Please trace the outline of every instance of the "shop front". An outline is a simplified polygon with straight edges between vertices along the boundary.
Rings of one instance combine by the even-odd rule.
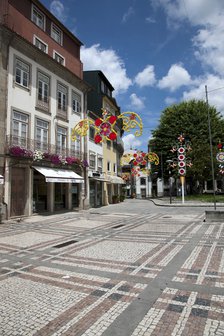
[[[80,198],[80,184],[84,182],[83,177],[73,171],[69,170],[56,169],[56,168],[33,166],[33,212],[42,212],[46,211],[50,212],[62,210],[71,210],[78,207],[80,203],[79,196]]]
[[[96,178],[89,178],[89,182],[90,200],[90,207],[99,207],[103,205],[103,185],[104,181]]]

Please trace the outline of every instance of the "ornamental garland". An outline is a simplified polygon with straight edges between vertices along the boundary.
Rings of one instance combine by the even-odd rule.
[[[71,137],[74,142],[77,138],[77,135],[82,136],[87,136],[90,125],[94,127],[95,131],[95,135],[94,139],[95,143],[100,143],[103,141],[113,141],[117,139],[117,133],[115,129],[116,122],[120,119],[122,120],[122,130],[129,132],[130,130],[136,128],[140,128],[133,133],[137,137],[142,135],[142,130],[143,126],[142,121],[140,117],[137,113],[133,112],[124,112],[117,116],[111,115],[106,109],[102,109],[102,118],[98,118],[94,121],[90,119],[84,119],[80,121],[76,124],[72,130],[72,134]]]
[[[159,164],[159,158],[157,154],[153,152],[146,153],[141,151],[136,151],[133,153],[127,153],[122,156],[121,159],[120,164],[121,162],[121,166],[128,165],[132,162],[132,163],[134,166],[138,166],[139,165],[144,166],[149,162],[154,164],[157,165]]]

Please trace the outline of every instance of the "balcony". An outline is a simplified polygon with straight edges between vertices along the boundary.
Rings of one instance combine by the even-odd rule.
[[[74,157],[80,160],[84,158],[84,153],[78,150],[74,150],[69,148],[64,148],[58,147],[52,144],[38,141],[33,139],[21,137],[10,135],[9,134],[6,138],[6,142],[5,153],[8,154],[10,153],[10,148],[14,146],[17,146],[28,151],[34,152],[35,151],[39,151],[44,153],[48,153],[50,155],[55,155],[53,154],[59,155],[63,157]]]

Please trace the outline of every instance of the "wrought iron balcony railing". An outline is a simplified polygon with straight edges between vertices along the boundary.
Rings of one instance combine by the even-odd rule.
[[[74,157],[80,159],[82,159],[86,157],[82,151],[74,149],[61,147],[48,143],[28,138],[21,137],[10,135],[9,134],[6,138],[6,144],[5,153],[8,154],[10,153],[10,148],[17,146],[23,149],[34,152],[35,151],[40,151],[44,153],[61,155],[63,157],[70,157],[68,156]]]

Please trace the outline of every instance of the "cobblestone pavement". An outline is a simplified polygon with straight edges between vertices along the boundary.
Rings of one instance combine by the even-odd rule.
[[[0,336],[23,336],[27,335],[44,336],[74,335],[93,336],[185,336],[224,336],[224,223],[204,222],[204,209],[162,209],[142,200],[127,200],[123,203],[98,209],[50,216],[38,216],[13,223],[8,222],[0,225]]]

